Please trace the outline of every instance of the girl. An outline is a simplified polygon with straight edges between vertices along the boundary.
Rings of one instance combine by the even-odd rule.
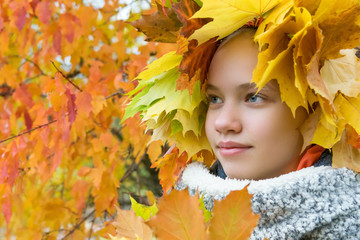
[[[227,37],[220,45],[215,54],[210,65],[206,92],[208,99],[208,107],[205,126],[207,137],[218,160],[212,167],[212,173],[204,166],[198,163],[189,164],[177,185],[177,189],[188,189],[192,195],[197,189],[203,197],[207,209],[212,209],[214,198],[218,200],[224,198],[231,190],[239,190],[249,184],[248,191],[253,194],[252,203],[253,212],[260,215],[260,220],[250,239],[360,239],[360,175],[345,168],[335,169],[331,167],[331,153],[316,145],[310,147],[301,153],[303,141],[299,128],[307,118],[307,111],[300,107],[294,117],[286,104],[281,100],[279,88],[276,80],[272,80],[259,91],[251,80],[253,71],[257,63],[258,48],[253,40],[255,29],[243,28]]]
[[[219,47],[213,58],[210,66],[208,83],[206,87],[209,105],[206,120],[206,133],[213,150],[225,171],[228,177],[240,179],[261,179],[275,177],[297,169],[298,159],[303,142],[299,128],[306,117],[306,109],[299,109],[294,119],[289,108],[281,101],[279,88],[275,79],[270,82],[258,92],[255,84],[251,82],[252,74],[257,62],[258,48],[251,39],[255,33],[252,29],[245,28],[229,36]]]

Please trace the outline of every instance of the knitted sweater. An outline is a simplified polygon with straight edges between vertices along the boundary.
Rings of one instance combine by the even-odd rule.
[[[204,198],[204,202],[207,209],[211,210],[213,206],[213,199],[219,200],[225,198],[232,190],[240,190],[249,184],[248,189],[249,193],[253,194],[252,201],[252,211],[260,216],[259,222],[252,234],[250,239],[315,239],[360,239],[360,175],[346,168],[335,169],[329,166],[309,167],[274,178],[259,181],[249,180],[223,179],[210,173],[206,167],[199,163],[192,163],[186,169],[176,186],[178,190],[187,188],[192,196],[197,189]]]

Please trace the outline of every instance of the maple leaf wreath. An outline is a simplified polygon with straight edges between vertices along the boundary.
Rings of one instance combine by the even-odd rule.
[[[356,0],[261,0],[257,1],[249,0],[234,1],[228,0],[195,0],[163,1],[157,4],[157,11],[150,15],[145,15],[130,24],[146,34],[148,41],[169,42],[177,44],[177,51],[170,52],[148,65],[137,77],[139,84],[129,95],[130,100],[125,113],[124,119],[131,117],[140,112],[141,119],[152,132],[152,140],[161,140],[171,142],[177,147],[169,149],[168,153],[175,153],[173,160],[182,158],[184,166],[191,161],[203,161],[209,166],[213,160],[213,154],[204,133],[204,124],[207,106],[204,93],[207,69],[220,40],[242,27],[250,25],[257,28],[254,40],[259,46],[258,62],[253,74],[253,80],[259,89],[272,79],[276,79],[279,85],[281,97],[294,114],[298,107],[303,107],[308,110],[309,116],[300,129],[304,138],[304,146],[316,144],[333,151],[333,167],[347,167],[356,171],[360,171],[360,80],[360,63],[356,47],[360,46],[360,2]],[[161,167],[161,161],[156,166]]]

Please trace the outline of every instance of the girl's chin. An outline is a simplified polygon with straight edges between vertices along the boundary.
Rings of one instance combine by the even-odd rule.
[[[234,179],[240,179],[238,180],[247,179],[254,179],[258,177],[256,173],[257,173],[256,169],[255,169],[251,166],[248,165],[250,164],[235,164],[232,162],[227,162],[227,161],[223,159],[221,162],[223,168],[227,177]]]

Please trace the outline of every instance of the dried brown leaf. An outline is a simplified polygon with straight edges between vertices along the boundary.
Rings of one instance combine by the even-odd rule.
[[[198,18],[190,19],[200,8],[195,1],[191,0],[182,0],[175,4],[174,4],[173,8],[179,20],[182,22],[183,26],[180,32],[181,34],[187,38],[196,30],[200,28],[204,25],[213,20],[210,18]]]
[[[182,62],[180,64],[180,72],[188,75],[189,84],[188,87],[189,91],[192,91],[191,87],[194,85],[189,83],[192,81],[196,81],[199,79],[191,79],[197,74],[199,74],[200,83],[204,83],[206,78],[209,65],[217,47],[217,43],[215,42],[215,38],[213,38],[197,47],[197,40],[190,40],[188,47],[188,52],[184,53]],[[184,86],[182,84],[178,84],[178,89],[184,89]],[[200,73],[196,73],[200,70]]]
[[[181,26],[181,22],[178,19],[173,9],[169,8],[165,8],[166,16],[161,5],[157,3],[157,11],[150,15],[142,15],[140,19],[129,23],[137,29],[145,34],[147,38],[144,40],[149,41],[171,43],[175,43],[177,39],[178,33]]]

